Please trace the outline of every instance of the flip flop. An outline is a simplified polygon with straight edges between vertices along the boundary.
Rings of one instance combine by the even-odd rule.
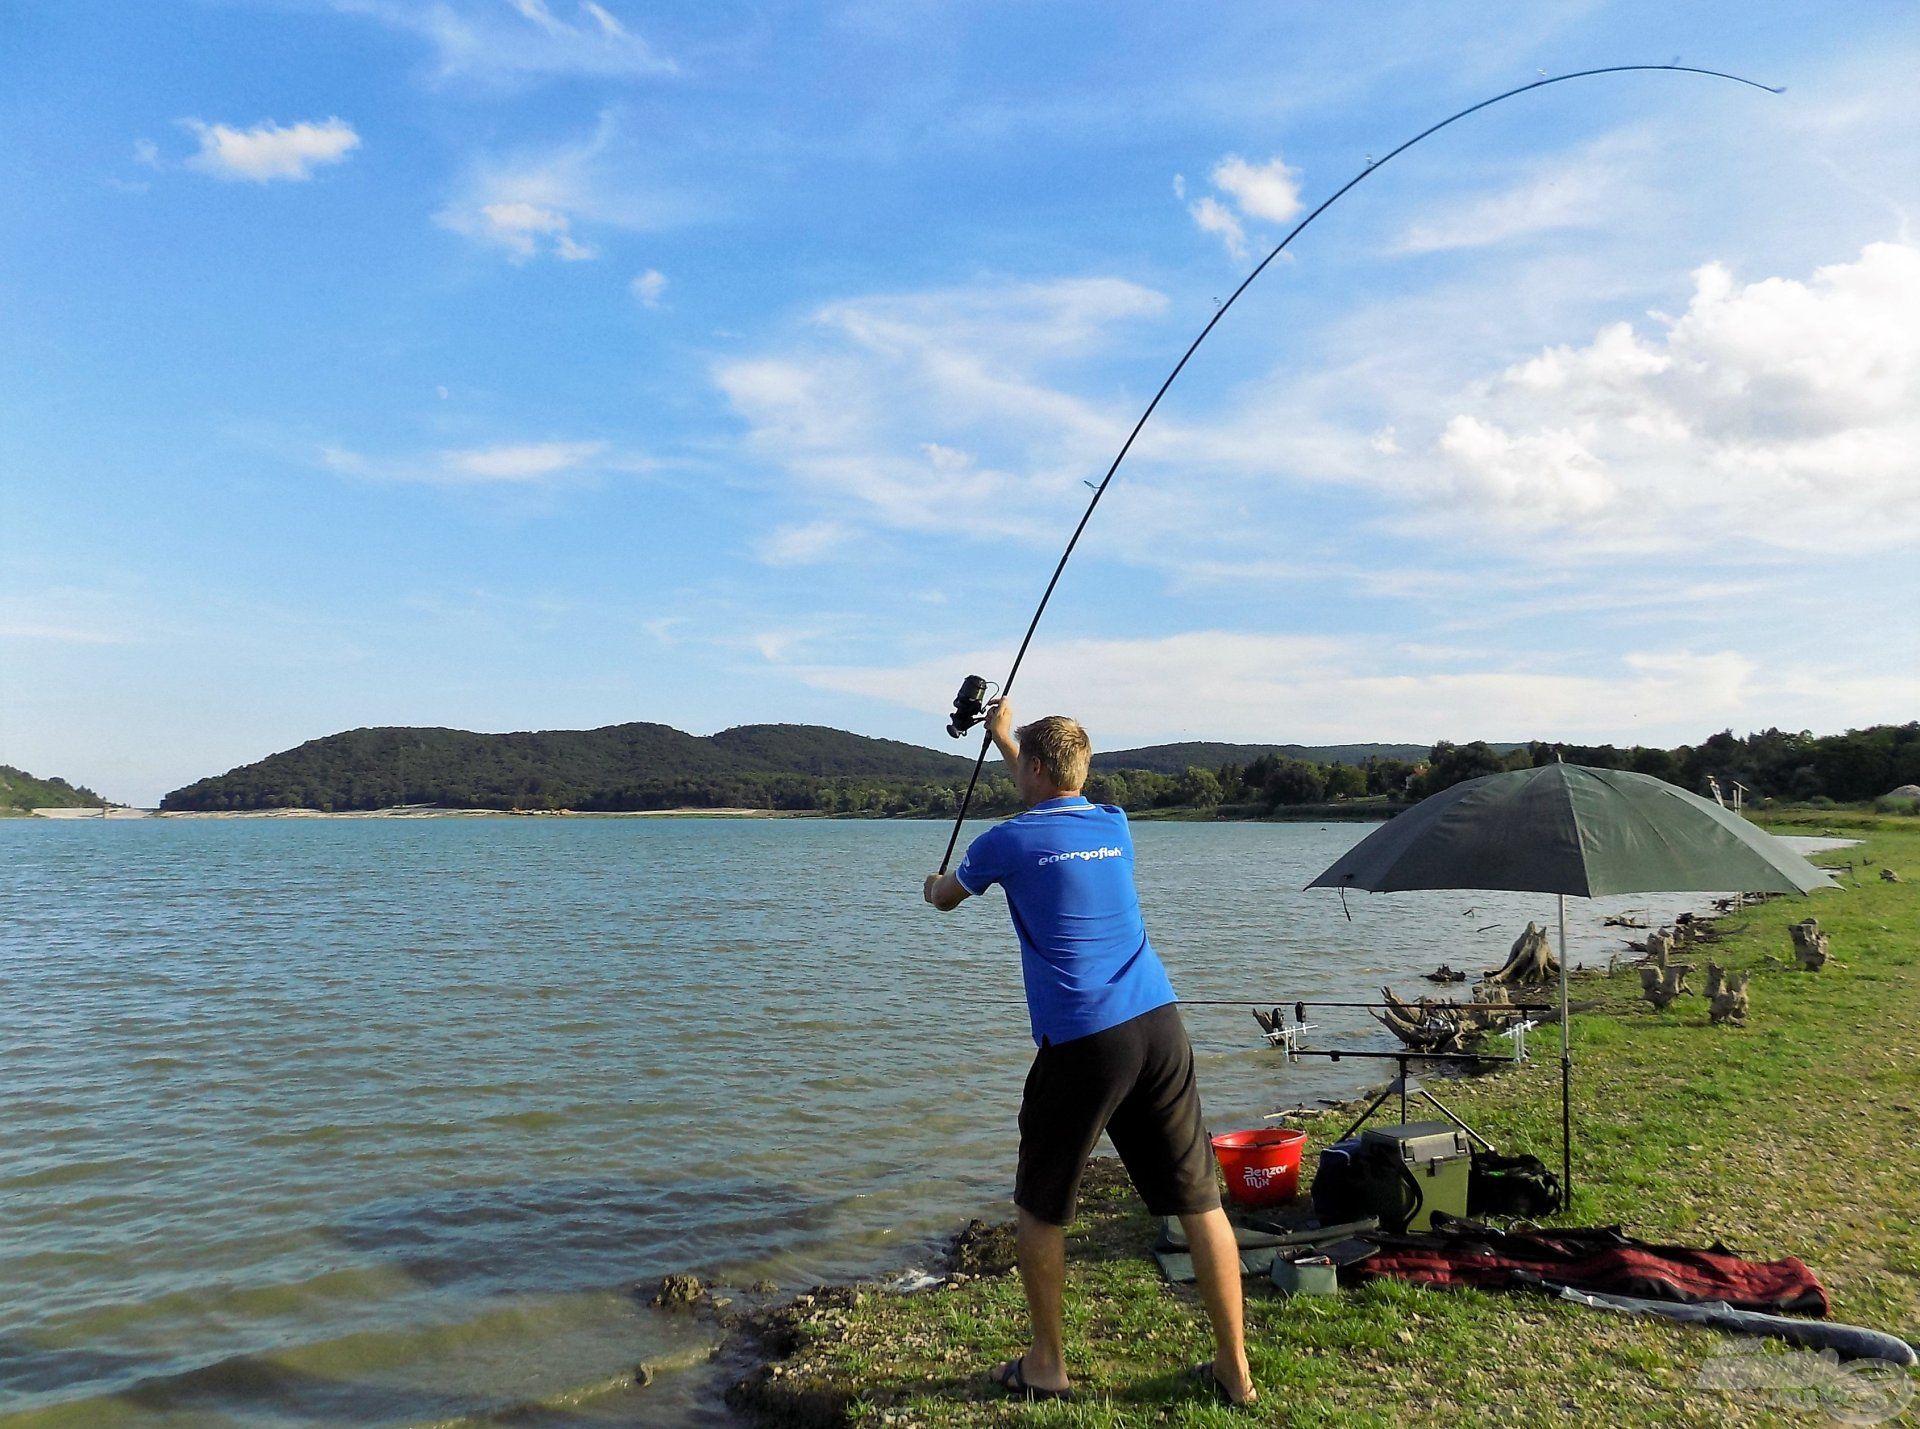
[[[1255,1402],[1252,1398],[1242,1401],[1234,1399],[1225,1385],[1219,1379],[1215,1371],[1213,1361],[1196,1362],[1189,1370],[1189,1377],[1218,1403],[1231,1408],[1246,1408]]]
[[[1024,1398],[1030,1402],[1049,1401],[1071,1401],[1074,1393],[1071,1388],[1053,1389],[1030,1385],[1024,1378],[1024,1356],[1004,1362],[990,1372],[990,1380],[1011,1396]]]

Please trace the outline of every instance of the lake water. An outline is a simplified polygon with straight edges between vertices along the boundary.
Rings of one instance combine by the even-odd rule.
[[[1012,934],[997,893],[941,917],[919,901],[946,829],[917,821],[491,820],[0,822],[0,1425],[703,1424],[727,1422],[705,1363],[713,1332],[645,1308],[633,1284],[682,1268],[797,1287],[912,1265],[970,1214],[1006,1214],[1020,1085],[1031,1054]],[[1360,998],[1444,962],[1494,966],[1528,917],[1549,918],[1552,899],[1476,893],[1351,898],[1300,889],[1369,825],[1139,824],[1136,834],[1147,926],[1187,998]],[[1263,1045],[1245,1008],[1192,1007],[1186,1013],[1215,1130],[1380,1078],[1379,1063],[1287,1062]],[[1320,1045],[1392,1046],[1362,1012],[1315,1014]],[[1574,961],[1619,949],[1598,919],[1645,898],[1581,905]],[[643,1359],[664,1371],[644,1391],[630,1382]],[[1657,919],[1691,902],[1676,894],[1653,903]]]

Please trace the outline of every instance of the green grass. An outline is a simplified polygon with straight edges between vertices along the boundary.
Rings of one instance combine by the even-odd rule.
[[[1835,1317],[1920,1339],[1920,832],[1909,818],[1824,810],[1793,816],[1795,833],[1832,828],[1867,840],[1827,861],[1872,861],[1844,877],[1845,891],[1752,907],[1721,924],[1729,940],[1691,953],[1700,985],[1708,952],[1726,967],[1753,969],[1749,1027],[1713,1028],[1699,997],[1657,1014],[1641,1001],[1632,969],[1581,978],[1574,997],[1604,999],[1603,1009],[1574,1019],[1577,1206],[1567,1223],[1621,1223],[1644,1237],[1705,1245],[1717,1239],[1754,1258],[1801,1255],[1829,1287]],[[1200,1399],[1180,1374],[1209,1351],[1205,1323],[1191,1292],[1166,1286],[1145,1254],[1154,1226],[1124,1187],[1102,1177],[1071,1233],[1068,1336],[1080,1397],[1074,1405],[1016,1405],[982,1383],[982,1370],[1024,1346],[1024,1302],[1015,1276],[987,1277],[913,1296],[865,1294],[854,1308],[801,1326],[799,1349],[754,1396],[770,1423],[1057,1426],[1473,1423],[1730,1425],[1821,1422],[1825,1416],[1778,1395],[1697,1387],[1703,1361],[1730,1341],[1712,1332],[1612,1317],[1529,1298],[1378,1284],[1325,1301],[1280,1300],[1259,1280],[1247,1281],[1250,1355],[1264,1398],[1256,1412],[1231,1411]],[[1530,1149],[1557,1164],[1558,1068],[1553,1043],[1536,1034],[1535,1060],[1527,1067],[1447,1087],[1448,1104],[1506,1149]],[[1811,911],[1832,935],[1836,964],[1814,975],[1791,969],[1786,925]],[[1343,1128],[1336,1112],[1311,1125],[1316,1148]],[[1897,868],[1905,883],[1882,882],[1878,866]]]

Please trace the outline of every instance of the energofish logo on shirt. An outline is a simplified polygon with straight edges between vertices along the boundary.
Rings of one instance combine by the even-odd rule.
[[[1075,860],[1089,861],[1123,857],[1123,850],[1116,847],[1102,847],[1097,849],[1057,853],[1044,856],[1039,859],[1036,866],[1043,867],[1064,861]]]

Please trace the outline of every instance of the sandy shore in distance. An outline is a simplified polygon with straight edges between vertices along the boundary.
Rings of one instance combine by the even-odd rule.
[[[117,807],[105,810],[83,807],[57,807],[53,808],[37,808],[30,811],[32,817],[65,820],[87,819],[97,821],[103,818],[117,820],[151,818],[155,811],[143,809]]]

